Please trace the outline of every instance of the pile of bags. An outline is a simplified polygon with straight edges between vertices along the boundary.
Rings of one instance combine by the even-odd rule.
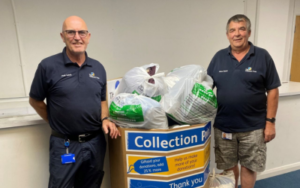
[[[116,94],[109,108],[110,116],[115,123],[122,127],[153,129],[168,129],[167,116],[179,124],[194,124],[205,123],[212,120],[216,114],[217,106],[216,98],[212,90],[213,83],[212,79],[200,65],[189,65],[174,69],[169,74],[157,73],[160,65],[154,64],[150,64],[140,67],[136,67],[128,71],[124,76],[116,91]]]

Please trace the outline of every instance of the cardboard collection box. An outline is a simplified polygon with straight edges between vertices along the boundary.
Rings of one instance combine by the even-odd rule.
[[[122,135],[116,139],[108,138],[109,146],[110,168],[111,188],[200,188],[209,188],[209,183],[208,178],[209,172],[211,123],[209,122],[206,124],[200,124],[189,126],[183,126],[178,128],[163,130],[159,129],[153,130],[125,128],[117,127]],[[108,105],[110,105],[116,90],[122,78],[118,78],[107,82],[108,97],[107,95]]]
[[[199,187],[208,188],[209,184],[208,179],[210,155],[210,146],[211,122],[204,124],[200,124],[165,130],[150,130],[140,129],[118,128],[122,136],[115,139],[109,139],[110,173],[111,171],[111,188],[194,188]]]

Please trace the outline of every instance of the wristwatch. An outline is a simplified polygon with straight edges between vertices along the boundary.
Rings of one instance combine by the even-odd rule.
[[[275,123],[276,119],[274,117],[272,118],[266,118],[266,121],[268,121],[272,123]]]
[[[108,117],[104,117],[101,121],[102,122],[107,119],[108,120],[110,119]]]

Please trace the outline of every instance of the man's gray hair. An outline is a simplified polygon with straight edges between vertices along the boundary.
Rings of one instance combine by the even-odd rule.
[[[246,23],[248,33],[250,30],[251,32],[251,23],[248,17],[242,14],[238,14],[233,16],[228,20],[226,28],[226,32],[228,32],[229,26],[229,24],[232,22],[230,21],[237,22],[241,22],[245,21]]]

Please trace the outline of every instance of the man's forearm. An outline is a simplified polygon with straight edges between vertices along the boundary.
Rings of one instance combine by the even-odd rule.
[[[39,101],[34,99],[30,97],[29,100],[29,102],[31,105],[41,117],[43,119],[47,122],[49,123],[47,112],[47,106],[43,101]]]
[[[109,116],[108,106],[107,101],[102,101],[101,104],[101,120],[104,118]]]
[[[276,117],[277,110],[278,106],[279,93],[278,88],[277,88],[267,91],[267,118],[271,118]]]

